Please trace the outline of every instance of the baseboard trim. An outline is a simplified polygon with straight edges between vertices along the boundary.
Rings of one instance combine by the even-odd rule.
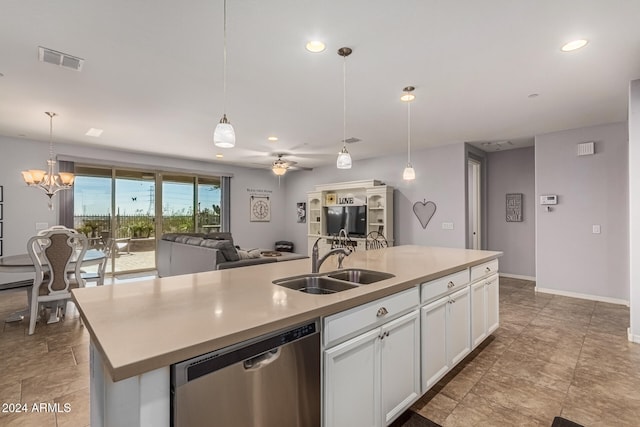
[[[534,291],[538,292],[557,295],[590,300],[609,303],[622,305],[629,306],[629,301],[615,298],[594,295],[571,292],[553,289],[547,288],[543,288],[536,286]]]
[[[514,274],[504,273],[500,272],[499,275],[501,277],[519,279],[531,281],[536,281],[536,278],[532,276],[518,275]]]
[[[632,334],[630,328],[627,328],[628,335],[628,339],[630,342],[639,343],[640,343],[640,335],[636,335]]]

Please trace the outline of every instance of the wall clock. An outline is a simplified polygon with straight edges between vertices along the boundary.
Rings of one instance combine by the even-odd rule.
[[[250,196],[250,221],[255,222],[269,222],[271,214],[270,209],[270,202],[269,197]]]

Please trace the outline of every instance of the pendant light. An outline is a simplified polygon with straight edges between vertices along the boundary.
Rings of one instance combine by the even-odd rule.
[[[403,180],[410,181],[415,179],[415,171],[412,166],[410,157],[411,141],[411,120],[410,106],[415,97],[411,92],[416,88],[412,86],[407,86],[402,90],[406,93],[400,98],[407,103],[407,153],[408,157],[407,164],[403,172]]]
[[[232,125],[228,120],[226,114],[226,87],[227,65],[227,21],[226,17],[227,13],[226,0],[224,0],[224,19],[223,30],[224,34],[223,39],[224,39],[223,52],[223,116],[214,131],[214,142],[215,146],[223,148],[231,148],[235,146],[235,132]]]
[[[27,185],[43,190],[49,199],[48,208],[53,210],[52,197],[59,191],[72,188],[74,177],[74,173],[63,172],[55,173],[55,164],[56,164],[53,147],[53,119],[57,114],[53,112],[44,112],[50,119],[49,152],[49,158],[47,161],[47,171],[31,169],[21,172],[24,180]]]
[[[352,49],[347,47],[343,47],[338,50],[338,54],[344,58],[343,69],[343,146],[341,151],[339,152],[336,164],[338,169],[350,169],[352,166],[352,162],[351,157],[346,147],[346,57],[352,53]]]

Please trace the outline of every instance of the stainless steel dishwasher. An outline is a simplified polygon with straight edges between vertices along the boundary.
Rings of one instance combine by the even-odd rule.
[[[241,427],[245,426],[266,427],[312,427],[320,425],[320,337],[317,320],[215,351],[171,366],[171,417],[173,427],[226,426]]]

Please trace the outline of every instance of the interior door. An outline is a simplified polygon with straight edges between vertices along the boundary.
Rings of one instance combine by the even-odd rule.
[[[481,163],[475,159],[469,158],[467,168],[468,166],[468,227],[467,227],[469,235],[470,249],[481,249],[481,167]]]

